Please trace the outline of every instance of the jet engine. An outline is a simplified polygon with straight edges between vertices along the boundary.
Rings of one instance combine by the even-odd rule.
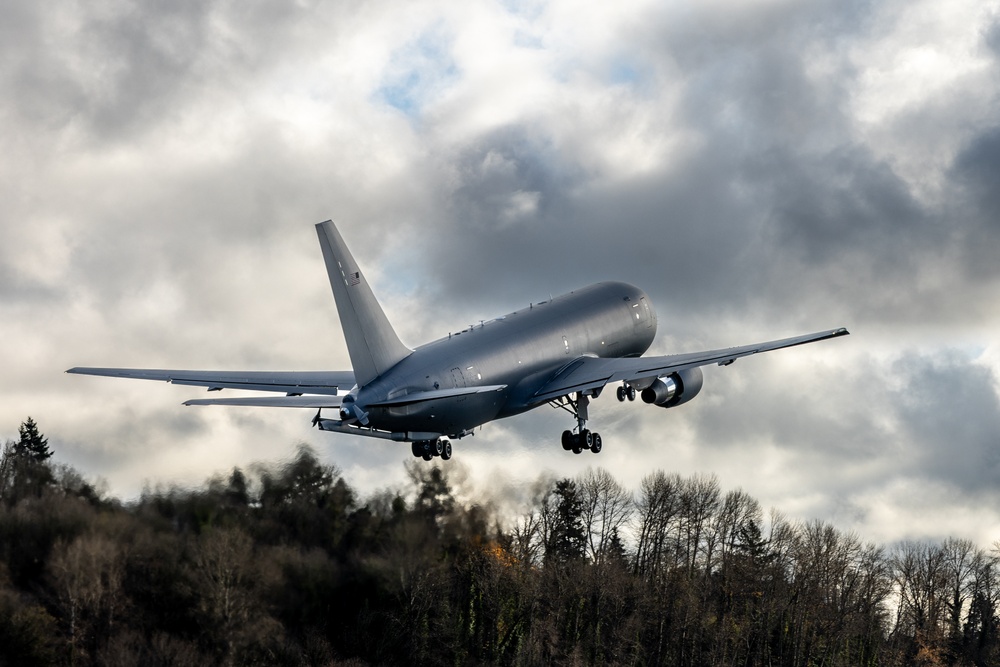
[[[665,377],[658,378],[649,386],[641,391],[641,398],[645,403],[667,408],[676,406],[687,402],[694,398],[700,391],[703,385],[703,374],[700,367],[695,367],[677,372]]]

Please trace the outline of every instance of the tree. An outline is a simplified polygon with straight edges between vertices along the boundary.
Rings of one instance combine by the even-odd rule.
[[[669,538],[673,535],[680,509],[682,479],[677,473],[668,475],[661,471],[656,471],[642,478],[638,499],[636,503],[637,514],[636,521],[636,552],[634,572],[650,583],[658,579],[675,563],[677,550],[669,543]]]
[[[0,499],[6,500],[8,492],[13,487],[15,455],[14,453],[16,443],[12,440],[6,440],[0,453]]]
[[[584,555],[586,541],[583,523],[583,505],[576,483],[568,478],[557,481],[553,489],[545,500],[545,510],[543,514],[546,525],[545,556],[546,562],[564,564],[582,559]]]
[[[0,495],[12,506],[22,499],[31,496],[41,496],[43,489],[54,480],[48,460],[52,455],[47,439],[39,433],[37,425],[29,416],[19,427],[20,439],[16,442],[8,441],[4,447],[2,461],[0,465]]]
[[[578,482],[583,512],[582,516],[587,542],[588,555],[593,563],[601,562],[609,551],[619,555],[623,548],[618,534],[619,530],[629,519],[633,510],[633,497],[612,475],[602,468],[596,470],[589,468],[578,478]],[[612,537],[618,541],[612,546]]]
[[[88,645],[97,646],[101,637],[109,636],[121,614],[124,603],[123,587],[125,574],[125,555],[122,546],[109,536],[98,534],[85,534],[68,543],[60,541],[54,546],[48,562],[49,577],[69,635],[70,650],[86,649]]]
[[[48,439],[43,437],[39,432],[37,425],[30,416],[19,427],[20,440],[15,444],[15,453],[20,456],[26,456],[38,463],[42,463],[48,460],[52,456],[52,452],[48,446]]]

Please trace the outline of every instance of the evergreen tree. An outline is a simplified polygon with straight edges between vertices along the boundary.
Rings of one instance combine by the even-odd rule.
[[[30,416],[19,427],[20,438],[15,447],[15,453],[20,456],[25,456],[29,457],[34,461],[40,463],[47,461],[52,456],[52,452],[48,446],[48,439],[44,437],[39,433],[37,425]]]
[[[45,487],[54,481],[53,472],[47,460],[53,455],[48,446],[48,441],[38,430],[37,424],[29,417],[19,427],[20,439],[16,442],[10,442],[3,451],[3,460],[0,464],[0,489],[4,500],[12,506],[22,499],[31,496],[40,497]]]
[[[550,508],[549,524],[545,555],[547,562],[566,563],[583,558],[586,542],[583,520],[583,505],[576,483],[570,479],[558,480],[550,495],[555,502]]]

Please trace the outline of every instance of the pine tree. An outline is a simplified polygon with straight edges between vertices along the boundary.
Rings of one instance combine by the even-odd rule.
[[[582,518],[583,514],[583,505],[575,482],[569,479],[557,481],[549,496],[556,502],[550,508],[549,526],[545,557],[548,562],[565,563],[583,559],[586,542]]]
[[[16,504],[21,499],[33,496],[40,497],[45,487],[53,482],[53,473],[47,461],[53,455],[48,446],[48,441],[38,430],[37,424],[29,417],[19,427],[20,439],[5,452],[1,473],[3,477],[1,484],[4,500],[11,505]]]
[[[15,454],[22,456],[28,456],[34,461],[40,463],[44,462],[52,456],[52,452],[48,446],[48,439],[43,437],[39,432],[37,425],[30,416],[19,427],[20,440],[15,446]]]

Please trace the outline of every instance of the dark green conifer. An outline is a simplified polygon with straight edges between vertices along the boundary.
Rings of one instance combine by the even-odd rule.
[[[44,462],[52,456],[52,452],[48,446],[48,439],[44,437],[39,433],[37,425],[30,416],[19,427],[20,438],[15,447],[16,454],[29,457],[34,461],[40,463]]]

